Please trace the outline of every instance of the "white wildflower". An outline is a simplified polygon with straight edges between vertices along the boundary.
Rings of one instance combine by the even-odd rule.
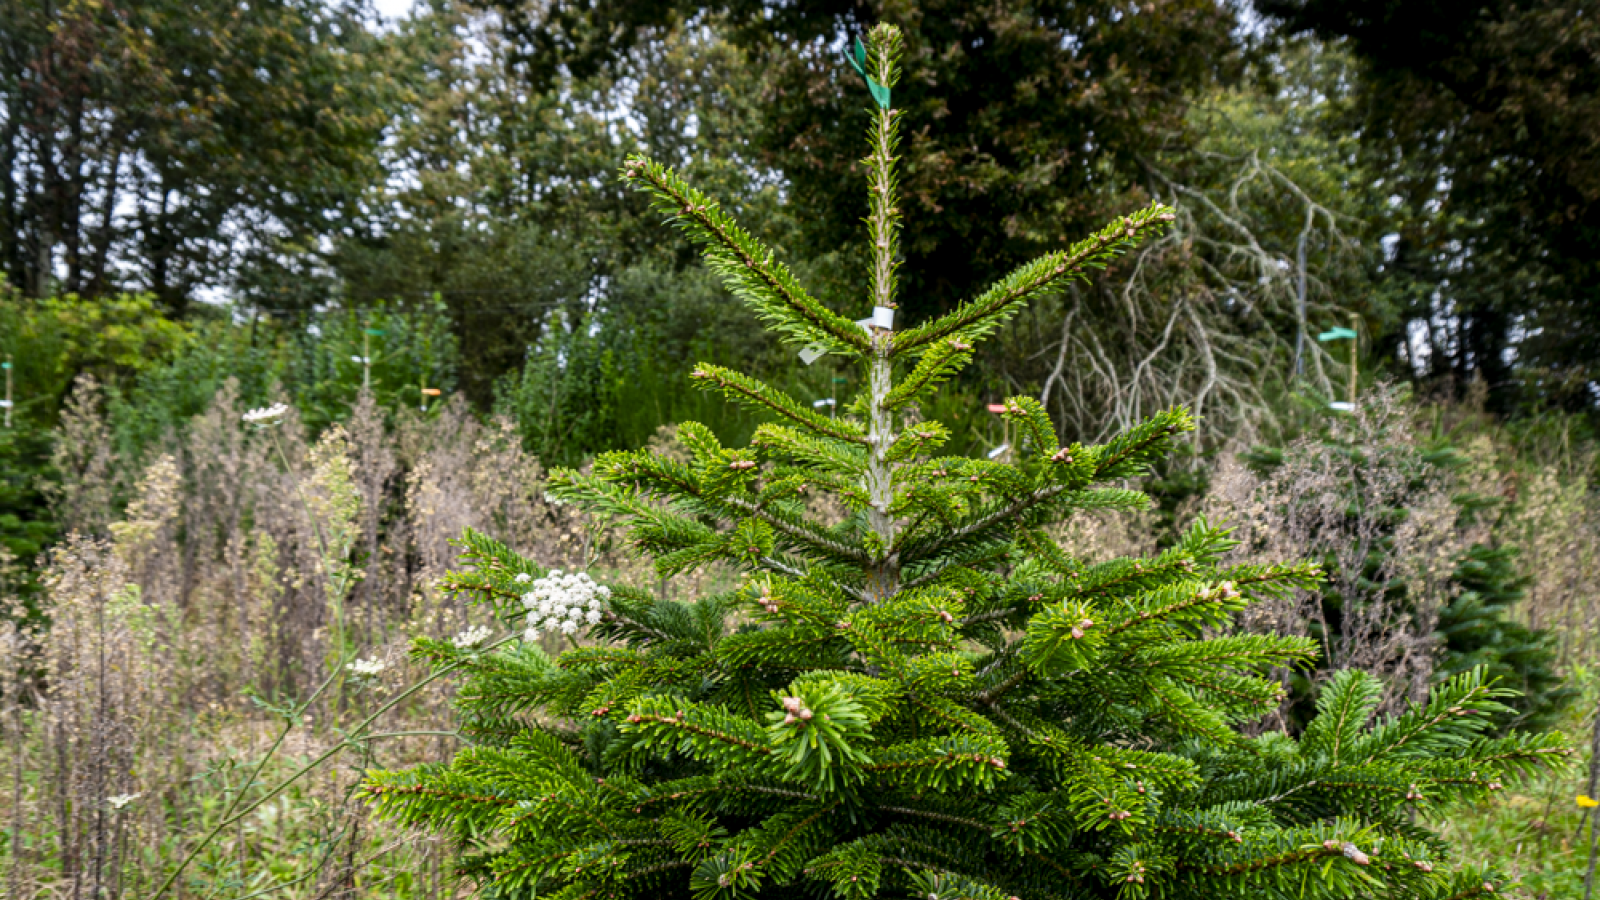
[[[521,584],[525,584],[531,581],[531,575],[525,572],[517,574],[513,580],[516,583]]]
[[[257,408],[247,412],[242,416],[244,423],[260,427],[268,427],[276,424],[284,418],[288,411],[288,407],[280,402],[267,407]]]
[[[116,795],[107,798],[107,803],[114,812],[122,809],[141,797],[142,793],[137,792],[128,794]]]
[[[374,658],[375,659],[359,659],[347,664],[346,668],[355,676],[359,678],[369,678],[376,677],[388,668],[387,663],[382,660]]]
[[[476,626],[462,631],[453,638],[452,642],[457,649],[466,650],[480,645],[492,635],[492,629],[487,626]]]
[[[610,589],[595,582],[585,573],[566,573],[554,568],[544,577],[531,582],[529,591],[522,596],[523,605],[528,612],[527,627],[524,637],[527,641],[536,641],[542,633],[572,634],[601,620],[605,600],[611,593]]]

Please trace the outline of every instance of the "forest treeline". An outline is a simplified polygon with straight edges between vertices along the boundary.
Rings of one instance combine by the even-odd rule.
[[[479,410],[493,405],[496,384],[537,356],[592,337],[613,360],[641,354],[667,374],[710,352],[769,371],[788,362],[757,338],[748,318],[615,181],[616,164],[634,149],[680,164],[798,264],[826,302],[854,310],[863,263],[846,248],[860,215],[845,201],[864,175],[847,149],[867,120],[839,48],[877,19],[896,22],[908,37],[908,75],[895,100],[908,119],[905,155],[907,317],[918,318],[961,302],[961,291],[1155,197],[1187,211],[1174,237],[1141,256],[1133,289],[1070,296],[1026,325],[985,367],[991,390],[1056,386],[1058,418],[1085,431],[1160,399],[1261,404],[1263,386],[1318,356],[1305,337],[1358,314],[1375,363],[1395,376],[1486,381],[1495,412],[1592,405],[1600,178],[1592,5],[1500,0],[1463,17],[1436,0],[1265,0],[1255,5],[1207,0],[882,4],[603,0],[583,4],[432,0],[385,28],[365,4],[319,0],[75,2],[1,2],[0,261],[9,288],[24,297],[145,295],[172,321],[203,319],[224,299],[236,317],[302,330],[318,310],[432,310],[438,297],[456,347],[459,387]]]

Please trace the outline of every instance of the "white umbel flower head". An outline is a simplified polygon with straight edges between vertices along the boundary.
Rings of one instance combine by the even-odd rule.
[[[388,668],[387,663],[380,659],[359,659],[347,664],[346,668],[354,676],[358,678],[375,678]]]
[[[528,613],[526,641],[536,641],[542,633],[558,632],[570,635],[597,623],[602,619],[604,605],[611,592],[608,587],[597,584],[586,573],[564,573],[558,569],[553,569],[546,576],[531,582],[529,591],[521,598]]]
[[[532,580],[530,574],[524,572],[516,575],[513,579],[515,583],[522,584],[528,583]]]
[[[135,792],[128,794],[114,795],[107,798],[107,803],[112,811],[117,811],[121,810],[141,797],[142,793]]]
[[[492,629],[487,626],[475,626],[458,633],[452,640],[453,645],[458,649],[464,650],[473,648],[481,644],[493,635]]]
[[[245,413],[242,418],[245,423],[260,428],[270,427],[281,422],[288,412],[288,407],[280,402],[267,407],[253,409]]]

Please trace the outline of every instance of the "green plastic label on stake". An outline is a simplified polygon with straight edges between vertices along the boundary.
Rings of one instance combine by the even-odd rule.
[[[855,51],[853,56],[847,54],[847,59],[855,70],[859,74],[865,79],[872,97],[879,107],[886,110],[890,108],[890,89],[876,82],[866,71],[867,54],[863,43],[857,37],[854,47]]]
[[[12,368],[12,363],[8,361],[6,362],[0,363],[0,369],[7,369],[7,370]]]
[[[1342,339],[1348,339],[1353,340],[1357,338],[1357,333],[1352,329],[1341,327],[1334,327],[1318,336],[1318,342],[1327,342]]]
[[[365,330],[366,335],[376,336],[380,336],[384,334],[384,331],[381,329],[373,329],[369,328]]]

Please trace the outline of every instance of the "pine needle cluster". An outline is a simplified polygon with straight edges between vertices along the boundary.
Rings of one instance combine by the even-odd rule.
[[[911,411],[973,358],[973,348],[1026,304],[1105,265],[1173,218],[1159,203],[1017,270],[947,316],[902,330],[891,328],[899,227],[895,175],[898,32],[877,26],[859,57],[875,99],[866,160],[873,319],[859,325],[811,296],[776,256],[667,166],[631,157],[621,172],[692,238],[732,290],[786,340],[860,365],[866,389],[835,419],[743,374],[702,364],[693,380],[768,415],[749,447],[726,447],[702,425],[680,426],[692,463],[635,451],[602,455],[588,473],[556,472],[551,493],[618,520],[664,576],[721,561],[746,573],[738,589],[681,604],[615,585],[588,643],[551,658],[530,643],[503,642],[490,650],[419,639],[416,655],[466,672],[457,700],[474,743],[446,764],[370,774],[365,790],[386,816],[459,836],[465,873],[494,897],[659,898],[917,897],[938,900],[1085,898],[1468,898],[1494,893],[1494,873],[1453,870],[1448,848],[1413,822],[1419,808],[1486,792],[1565,753],[1552,738],[1484,733],[1505,694],[1469,670],[1402,715],[1372,721],[1381,686],[1361,673],[1342,673],[1320,694],[1318,714],[1300,738],[1242,730],[1282,700],[1270,669],[1309,662],[1318,651],[1310,639],[1232,633],[1229,622],[1252,601],[1316,584],[1315,565],[1222,566],[1228,531],[1200,521],[1160,556],[1089,565],[1062,552],[1045,527],[1077,509],[1137,510],[1148,498],[1128,486],[1195,424],[1183,409],[1163,411],[1101,445],[1063,444],[1037,401],[1017,396],[1004,405],[1020,443],[1010,462],[939,455],[949,431]],[[485,536],[466,534],[464,563],[447,585],[492,604],[507,624],[521,627],[525,586],[545,570]],[[809,517],[807,499],[822,492],[841,500],[851,514],[831,526]]]

